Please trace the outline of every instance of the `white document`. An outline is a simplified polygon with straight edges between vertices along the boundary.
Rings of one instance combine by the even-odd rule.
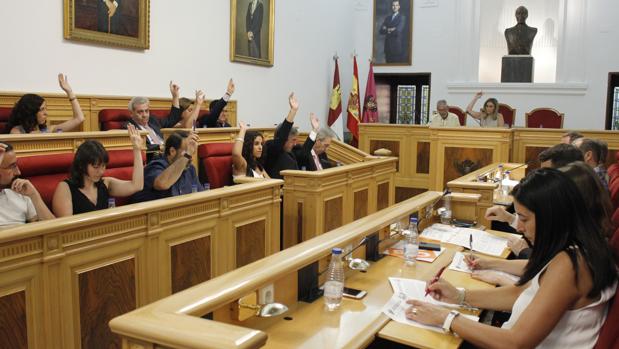
[[[439,305],[451,307],[459,307],[456,305],[437,301],[429,296],[425,296],[425,282],[420,280],[397,278],[388,278],[394,290],[394,294],[391,298],[385,305],[382,310],[388,317],[397,322],[414,326],[442,333],[442,327],[425,325],[415,321],[406,318],[405,312],[411,305],[407,304],[406,301],[412,299],[420,300]],[[478,317],[469,315],[461,314],[472,320],[479,321]]]
[[[465,254],[461,252],[456,252],[454,255],[452,262],[449,266],[448,269],[454,270],[459,272],[472,273],[472,271],[469,267],[465,261]]]
[[[490,255],[500,256],[507,247],[508,239],[499,237],[478,229],[466,228],[461,228],[440,224],[435,224],[427,228],[421,233],[423,237],[468,248],[470,247],[470,235],[473,240],[473,250]]]

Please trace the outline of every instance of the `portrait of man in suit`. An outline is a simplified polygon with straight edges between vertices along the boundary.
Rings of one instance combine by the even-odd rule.
[[[231,5],[231,39],[232,45],[231,60],[262,65],[272,65],[273,40],[274,4],[274,0],[232,0]]]
[[[411,43],[412,13],[410,0],[375,0],[374,32],[373,55],[376,64],[397,65],[411,65]]]

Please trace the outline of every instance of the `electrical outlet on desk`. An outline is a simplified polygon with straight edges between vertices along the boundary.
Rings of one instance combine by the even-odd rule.
[[[266,286],[259,289],[258,294],[258,303],[261,304],[265,304],[274,303],[274,284],[270,284]]]

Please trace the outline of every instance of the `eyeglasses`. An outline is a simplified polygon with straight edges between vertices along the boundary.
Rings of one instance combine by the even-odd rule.
[[[16,171],[18,168],[18,166],[16,162],[6,167],[0,167],[0,169],[5,170]]]

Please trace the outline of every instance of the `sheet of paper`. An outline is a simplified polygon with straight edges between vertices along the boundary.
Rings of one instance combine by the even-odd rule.
[[[449,266],[448,269],[454,270],[460,272],[471,273],[472,271],[466,263],[465,260],[465,254],[461,252],[456,252],[453,258],[452,262]]]
[[[427,296],[425,295],[426,289],[426,282],[422,280],[411,279],[405,278],[400,278],[390,277],[389,280],[392,287],[395,293],[400,293],[404,294],[407,298],[405,299],[414,299],[450,308],[459,308],[459,305],[438,301],[433,298],[429,295]]]
[[[484,231],[478,229],[453,227],[441,224],[434,224],[423,231],[420,236],[464,247],[469,249],[469,236],[473,236],[473,250],[487,254],[496,256],[500,256],[507,247],[507,239],[493,235]]]

